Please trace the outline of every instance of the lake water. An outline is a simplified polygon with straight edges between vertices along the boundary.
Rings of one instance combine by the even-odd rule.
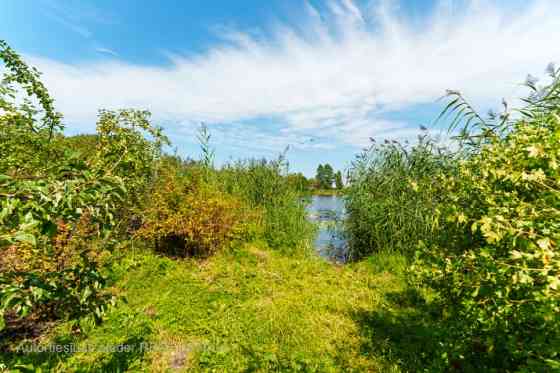
[[[320,255],[330,260],[341,262],[345,262],[347,258],[347,242],[342,236],[342,224],[345,214],[345,208],[343,199],[338,196],[312,196],[311,202],[307,207],[308,215],[309,219],[317,224],[319,229],[315,241],[315,248]]]

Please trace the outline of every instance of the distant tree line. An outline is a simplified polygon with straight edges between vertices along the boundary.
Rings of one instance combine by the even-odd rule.
[[[335,171],[331,165],[327,163],[323,164],[319,164],[317,168],[315,178],[307,178],[301,173],[291,173],[287,175],[288,182],[298,191],[304,193],[310,192],[313,190],[342,190],[344,186],[343,176],[341,171]]]
[[[335,172],[330,164],[326,163],[327,164],[319,164],[316,172],[315,181],[315,187],[318,189],[323,189],[327,190],[335,188],[340,190],[344,187],[341,170]]]

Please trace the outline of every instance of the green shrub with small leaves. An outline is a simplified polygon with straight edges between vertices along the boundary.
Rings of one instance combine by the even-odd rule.
[[[0,59],[4,62],[5,71],[0,87],[0,329],[5,328],[5,316],[15,319],[22,318],[34,313],[38,318],[74,318],[92,314],[99,321],[111,296],[104,291],[105,279],[101,271],[106,254],[116,242],[116,236],[121,229],[123,212],[137,202],[153,176],[153,166],[159,154],[159,148],[166,140],[159,129],[150,125],[147,112],[131,110],[113,112],[102,111],[99,116],[96,150],[92,156],[84,157],[67,147],[60,114],[55,111],[53,101],[35,69],[28,67],[23,61],[4,41],[0,41]]]
[[[439,292],[446,319],[447,337],[442,343],[440,358],[447,364],[465,371],[560,371],[560,254],[558,250],[560,230],[560,84],[558,73],[554,71],[552,85],[538,89],[527,101],[529,105],[516,116],[506,112],[492,122],[467,119],[464,123],[475,127],[462,129],[462,138],[472,154],[461,162],[457,175],[441,174],[437,179],[449,196],[447,204],[439,206],[448,226],[454,226],[462,240],[449,244],[434,245],[424,242],[420,244],[417,260],[410,273]],[[453,111],[465,106],[461,99],[450,107]]]

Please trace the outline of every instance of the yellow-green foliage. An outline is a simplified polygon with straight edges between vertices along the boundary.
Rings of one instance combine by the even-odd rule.
[[[440,207],[449,224],[459,227],[463,244],[434,246],[421,245],[422,254],[413,271],[440,292],[449,316],[448,340],[444,344],[444,359],[464,369],[484,369],[550,371],[560,368],[560,254],[558,250],[560,235],[560,172],[558,165],[560,158],[560,106],[545,109],[533,108],[531,113],[513,124],[504,137],[488,133],[479,151],[460,164],[460,172],[456,177],[442,176],[440,180],[450,197],[447,205]]]
[[[170,255],[187,256],[206,256],[213,253],[241,235],[247,226],[250,214],[245,206],[236,198],[219,190],[217,186],[205,180],[202,176],[206,174],[206,169],[193,166],[186,170],[187,175],[180,175],[176,168],[168,168],[163,170],[155,185],[149,198],[148,206],[143,212],[143,225],[137,233],[139,237],[154,240],[157,249]]]
[[[270,248],[281,250],[288,254],[301,250],[302,242],[311,240],[314,231],[313,226],[306,218],[305,203],[302,199],[303,194],[301,188],[289,177],[288,166],[283,153],[277,160],[251,159],[227,165],[219,171],[218,176],[225,190],[241,199],[252,209],[259,211],[262,218],[259,223],[262,228],[262,235]]]

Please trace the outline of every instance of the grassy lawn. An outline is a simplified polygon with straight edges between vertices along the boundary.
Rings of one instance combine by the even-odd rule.
[[[122,298],[101,326],[84,328],[80,334],[72,333],[70,324],[61,324],[40,342],[45,345],[75,343],[79,351],[73,354],[55,353],[24,354],[26,361],[43,362],[45,368],[62,371],[279,371],[399,371],[398,364],[403,362],[399,349],[390,344],[403,338],[403,327],[394,325],[395,320],[391,315],[406,316],[406,304],[396,299],[407,290],[402,277],[403,262],[399,257],[382,255],[368,261],[342,266],[333,265],[313,255],[294,257],[283,256],[254,243],[216,255],[206,260],[174,260],[145,252],[127,255],[115,272],[117,279],[115,290]],[[421,347],[423,341],[413,341],[412,349]],[[114,351],[118,345],[129,346],[127,350]]]

